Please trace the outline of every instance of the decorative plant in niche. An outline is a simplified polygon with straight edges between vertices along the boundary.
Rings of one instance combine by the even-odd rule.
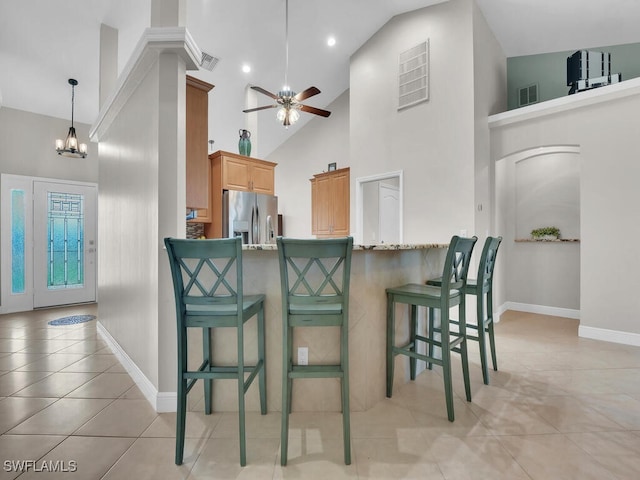
[[[552,227],[543,227],[531,230],[531,234],[534,240],[557,240],[560,236],[560,230],[556,227],[550,226]]]

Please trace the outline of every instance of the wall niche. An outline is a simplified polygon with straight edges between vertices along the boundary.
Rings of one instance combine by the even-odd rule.
[[[580,239],[580,157],[574,153],[552,151],[543,154],[527,157],[520,160],[515,164],[516,236],[516,241],[531,240],[531,231],[537,228],[554,226],[560,229],[560,238],[565,241]]]

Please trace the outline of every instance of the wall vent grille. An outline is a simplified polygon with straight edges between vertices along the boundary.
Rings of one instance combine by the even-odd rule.
[[[429,99],[429,84],[428,80],[429,66],[429,39],[415,46],[399,54],[398,101],[398,110],[411,106]]]
[[[201,68],[211,71],[212,71],[218,62],[220,58],[217,58],[203,51],[202,54],[201,65],[200,63]]]
[[[529,86],[523,87],[518,90],[518,106],[520,107],[539,102],[538,89],[538,85],[534,84]]]

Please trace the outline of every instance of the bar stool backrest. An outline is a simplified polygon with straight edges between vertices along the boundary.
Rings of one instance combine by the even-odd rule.
[[[491,290],[493,279],[493,273],[498,249],[502,240],[501,236],[497,237],[488,237],[484,245],[479,264],[479,267],[477,279],[477,285],[479,289],[482,285],[482,292],[487,292]]]
[[[477,240],[477,237],[468,238],[456,236],[452,236],[448,249],[442,276],[442,291],[447,292],[453,289],[458,289],[465,288],[472,251]]]
[[[237,315],[242,316],[242,310],[236,307],[243,304],[243,295],[241,238],[229,239],[199,240],[164,239],[169,255],[177,307],[182,310],[178,312],[178,318],[182,317],[181,313],[186,313],[188,317],[206,315],[208,309],[216,310],[223,305],[227,306],[225,311],[226,315]]]
[[[312,310],[316,308],[322,309],[323,305],[332,305],[341,304],[345,310],[348,304],[351,260],[353,237],[330,239],[291,239],[278,237],[278,247],[280,262],[284,312],[290,312],[298,307]]]

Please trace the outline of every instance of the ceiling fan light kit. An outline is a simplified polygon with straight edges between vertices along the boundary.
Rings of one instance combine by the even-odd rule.
[[[242,110],[247,113],[273,108],[278,108],[276,115],[277,120],[287,127],[294,124],[299,119],[301,111],[325,117],[329,116],[331,112],[321,109],[304,105],[300,102],[310,97],[321,93],[319,89],[313,86],[299,93],[292,91],[288,85],[287,79],[288,75],[288,53],[289,49],[288,44],[288,0],[286,0],[285,7],[285,85],[276,95],[258,86],[252,86],[251,88],[275,100],[275,104],[249,109]]]
[[[81,143],[79,145],[74,126],[74,88],[78,85],[78,81],[74,79],[69,79],[68,82],[72,87],[72,101],[71,124],[68,134],[65,140],[57,139],[55,143],[56,149],[59,155],[77,158],[86,158],[88,150],[87,148],[87,144]]]

